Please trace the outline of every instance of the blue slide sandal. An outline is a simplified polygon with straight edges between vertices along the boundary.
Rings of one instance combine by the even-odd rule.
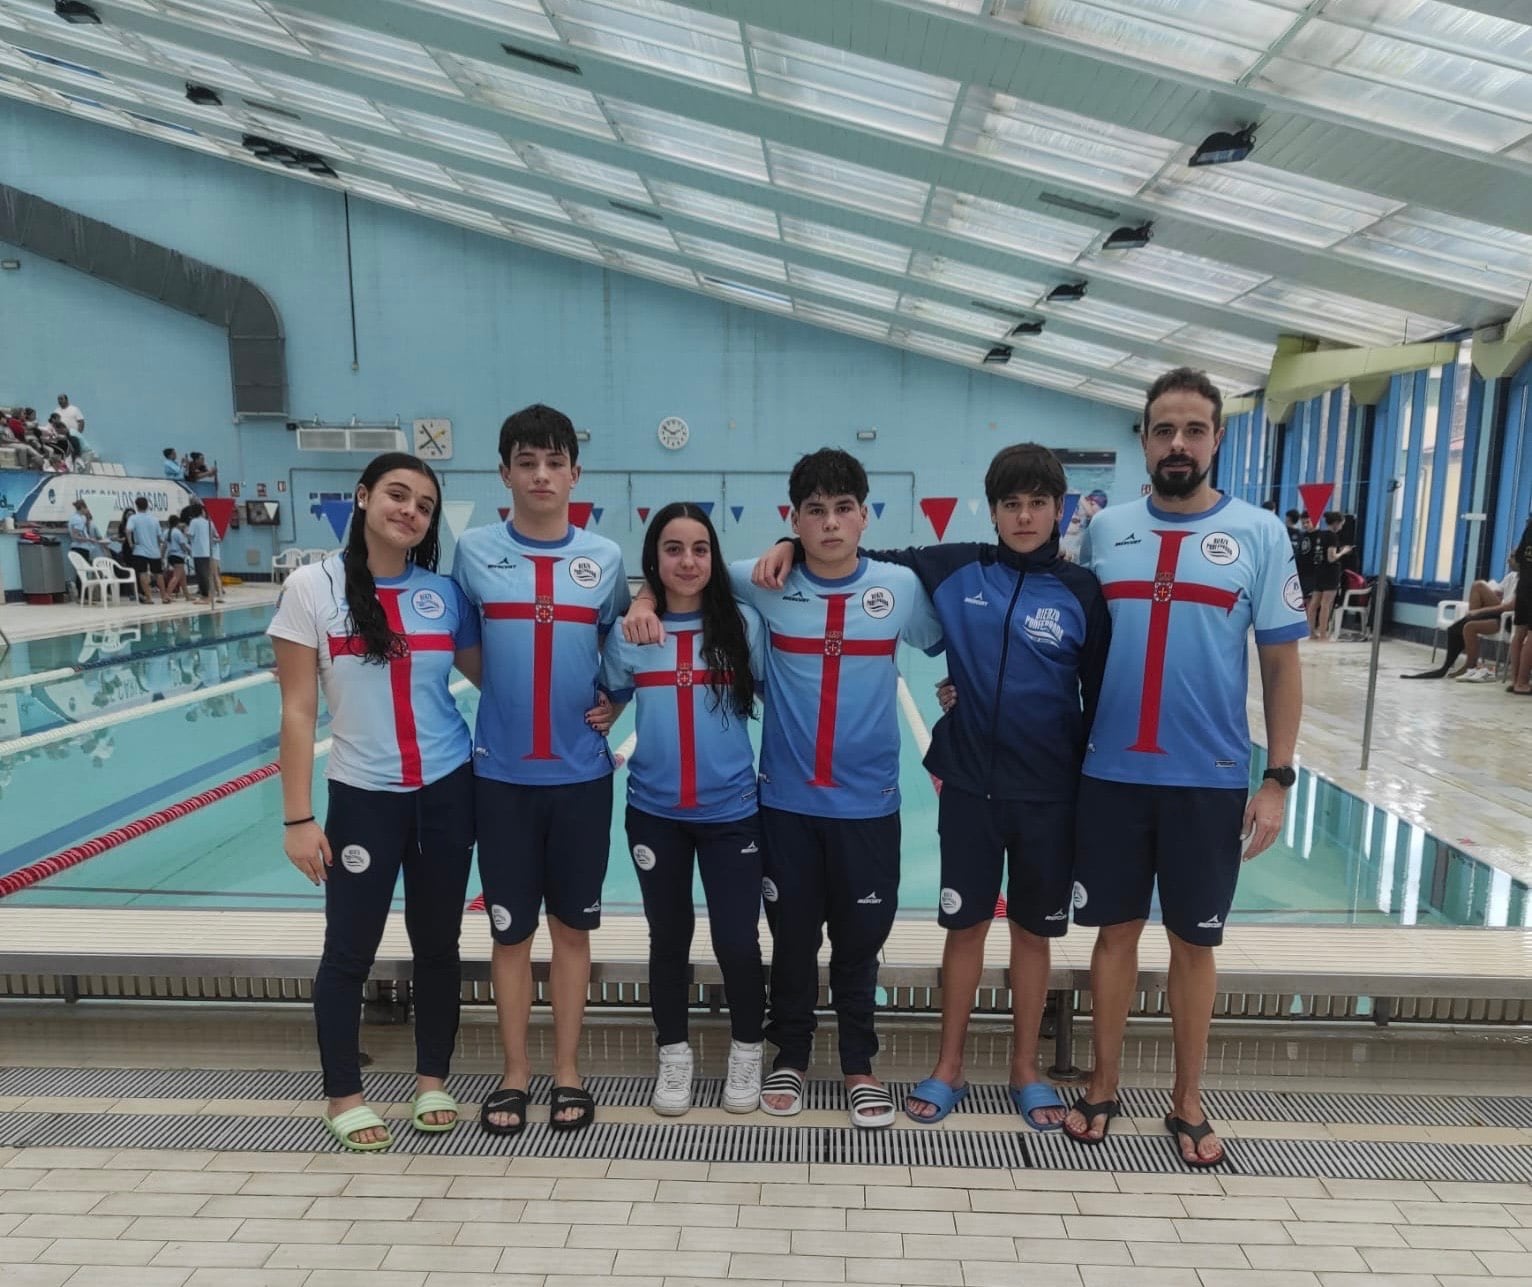
[[[953,1109],[967,1098],[970,1089],[966,1084],[956,1089],[933,1077],[925,1079],[910,1089],[907,1097],[929,1103],[937,1109],[935,1114],[928,1116],[919,1116],[910,1112],[906,1104],[906,1114],[915,1122],[926,1125],[938,1123],[951,1113]]]
[[[1066,1108],[1056,1089],[1052,1085],[1041,1082],[1033,1082],[1021,1087],[1011,1086],[1009,1092],[1011,1100],[1028,1125],[1040,1132],[1060,1130],[1063,1122],[1039,1124],[1031,1116],[1036,1111],[1051,1108]]]

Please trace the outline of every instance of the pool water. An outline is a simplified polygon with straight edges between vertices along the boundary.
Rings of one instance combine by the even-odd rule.
[[[271,609],[261,608],[18,644],[0,664],[0,876],[66,849],[268,763],[276,756],[279,701],[274,681],[198,699],[199,691],[268,670],[274,658],[262,631]],[[1244,869],[1234,909],[1240,920],[1265,923],[1470,926],[1532,925],[1532,900],[1526,885],[1304,770],[1290,796],[1279,842]],[[280,848],[280,782],[274,776],[10,896],[8,904],[37,906],[319,909],[323,895],[290,866]],[[915,734],[907,726],[901,744],[904,834],[901,915],[933,916],[939,891],[935,786],[922,767]],[[613,816],[611,857],[602,905],[613,914],[640,910],[637,882],[624,839],[620,802]],[[922,722],[928,727],[939,715],[933,690],[943,662],[901,648],[899,664]],[[61,736],[80,721],[118,712],[132,715],[107,727]],[[41,746],[5,753],[13,739],[33,734],[57,737]],[[465,685],[458,704],[471,723],[478,695]],[[611,733],[614,749],[631,734],[631,711]],[[316,765],[314,800],[323,816],[323,758]],[[625,771],[618,769],[615,799],[622,802]],[[1257,781],[1265,762],[1258,753],[1251,774]]]

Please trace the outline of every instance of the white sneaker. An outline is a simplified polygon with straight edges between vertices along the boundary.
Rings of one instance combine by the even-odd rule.
[[[758,1107],[762,1084],[763,1044],[732,1041],[723,1096],[723,1107],[731,1113],[746,1113],[754,1111]]]
[[[1459,682],[1476,683],[1492,683],[1497,682],[1497,676],[1493,670],[1480,666],[1466,673]]]
[[[681,1116],[690,1110],[693,1100],[693,1054],[688,1042],[660,1046],[659,1050],[656,1082],[650,1105],[661,1116]]]

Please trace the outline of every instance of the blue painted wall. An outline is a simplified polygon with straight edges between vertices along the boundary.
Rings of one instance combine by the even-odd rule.
[[[1132,412],[949,365],[360,201],[351,204],[359,367],[353,371],[341,196],[335,192],[22,105],[0,101],[0,150],[10,184],[251,278],[272,295],[286,331],[292,417],[373,421],[435,416],[454,421],[457,451],[445,478],[448,496],[475,500],[474,524],[488,521],[507,498],[494,473],[497,424],[509,411],[536,400],[559,406],[593,435],[581,458],[588,475],[575,493],[604,507],[600,530],[635,550],[642,531],[634,507],[682,498],[746,506],[743,526],[726,519],[727,552],[740,556],[780,531],[786,472],[800,452],[831,443],[859,452],[886,511],[868,534],[873,543],[932,539],[915,502],[926,495],[959,497],[948,539],[990,536],[982,499],[982,471],[996,448],[1020,439],[1120,453],[1112,500],[1138,496],[1142,471]],[[162,446],[202,449],[249,497],[261,481],[288,504],[279,532],[246,529],[225,544],[225,570],[248,571],[247,549],[264,567],[277,542],[333,546],[333,536],[305,511],[310,491],[349,488],[366,456],[301,454],[280,421],[233,422],[225,335],[220,330],[21,251],[22,269],[0,278],[6,313],[29,324],[8,327],[0,356],[0,398],[42,407],[67,390],[88,416],[88,434],[108,457],[154,473]],[[660,448],[653,431],[665,415],[682,415],[692,427],[692,444],[677,454]],[[877,428],[877,442],[857,443],[855,432]]]

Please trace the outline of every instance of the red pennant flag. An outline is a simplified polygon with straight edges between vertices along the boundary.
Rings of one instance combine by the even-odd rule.
[[[201,503],[220,540],[226,537],[229,525],[232,519],[236,503],[235,499],[224,497],[208,497],[202,499]]]
[[[647,521],[648,517],[651,512],[651,507],[641,506],[636,509],[641,521]]]
[[[571,501],[569,507],[569,516],[571,523],[580,528],[585,528],[589,521],[593,508],[593,502],[575,502]]]
[[[509,507],[498,507],[498,514],[502,521],[508,521],[510,513],[511,512]]]
[[[779,505],[778,508],[782,520],[786,521],[790,512],[790,505]]]
[[[1324,512],[1334,491],[1334,483],[1311,483],[1298,485],[1298,489],[1309,517],[1316,528],[1321,526]]]
[[[938,541],[942,540],[957,503],[957,497],[929,497],[920,499],[920,508],[931,523]]]

